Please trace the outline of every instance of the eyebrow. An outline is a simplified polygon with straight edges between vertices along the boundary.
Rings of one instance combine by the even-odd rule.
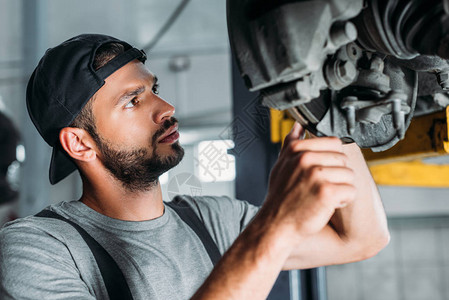
[[[143,93],[145,90],[145,86],[142,85],[135,88],[122,94],[118,99],[116,103],[116,105],[118,105],[122,103],[131,98]],[[158,80],[158,77],[154,75],[153,78],[153,86],[157,84]]]
[[[145,87],[144,86],[140,86],[132,90],[126,92],[119,97],[116,103],[116,105],[118,105],[123,102],[130,98],[138,95],[144,92],[145,91]]]

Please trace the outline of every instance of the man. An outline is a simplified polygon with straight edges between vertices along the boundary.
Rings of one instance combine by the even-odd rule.
[[[81,35],[47,51],[30,79],[27,92],[27,105],[31,118],[42,136],[54,148],[50,169],[50,182],[56,183],[78,168],[83,181],[83,195],[79,201],[65,202],[52,206],[48,209],[61,217],[51,218],[48,212],[9,223],[0,233],[0,271],[2,299],[106,299],[114,297],[111,272],[102,272],[103,259],[115,261],[120,271],[133,299],[262,299],[266,297],[280,271],[356,261],[373,256],[388,243],[389,235],[380,198],[358,147],[354,145],[342,145],[339,139],[331,137],[301,140],[303,130],[297,123],[286,139],[278,161],[272,171],[267,196],[261,210],[245,202],[223,197],[178,197],[176,201],[191,209],[201,224],[189,227],[183,210],[163,202],[158,177],[180,162],[183,155],[173,106],[158,96],[157,78],[144,66],[145,54],[122,41],[104,35]],[[223,256],[214,268],[210,249],[215,245]],[[95,248],[105,249],[100,256]],[[205,236],[198,227],[207,228]],[[83,239],[87,234],[95,240]]]

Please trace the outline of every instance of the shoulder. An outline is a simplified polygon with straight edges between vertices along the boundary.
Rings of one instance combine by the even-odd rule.
[[[63,222],[59,220],[31,216],[7,223],[0,231],[0,274],[2,279],[0,283],[0,294],[9,295],[11,299],[57,299],[60,295],[69,293],[78,299],[92,299],[88,286],[80,279],[80,271],[74,259],[78,253],[74,252],[70,243],[76,243],[79,239]],[[85,261],[90,262],[88,255],[83,257]],[[62,283],[55,286],[55,282]]]
[[[59,230],[55,230],[59,224],[52,222],[47,222],[36,217],[31,216],[7,223],[0,231],[0,269],[2,269],[2,275],[9,279],[14,279],[14,276],[18,275],[26,270],[37,268],[44,270],[48,270],[48,266],[58,264],[66,266],[68,270],[77,273],[75,267],[70,258],[71,257],[64,240],[58,237]]]
[[[29,217],[20,218],[10,222],[6,223],[0,230],[0,239],[2,246],[8,238],[12,238],[19,239],[22,237],[37,236],[44,236],[48,235],[51,230],[53,220],[48,220],[40,218],[33,216],[27,216]]]
[[[57,261],[59,257],[63,257],[65,252],[69,258],[70,257],[66,245],[66,240],[72,238],[66,234],[70,234],[70,230],[67,230],[66,226],[62,221],[45,218],[41,218],[33,216],[29,216],[6,223],[3,228],[0,229],[0,256],[1,254],[3,259],[5,255],[12,253],[16,254],[23,253],[37,254],[41,251],[46,254],[51,253],[58,254],[53,257]]]
[[[28,216],[6,223],[0,230],[0,254],[3,258],[11,253],[18,253],[22,254],[21,258],[32,260],[34,256],[39,254],[39,258],[36,258],[37,261],[46,257],[52,261],[70,265],[70,267],[74,267],[72,258],[73,246],[82,243],[82,239],[76,230],[69,224],[60,220],[46,217]],[[14,260],[14,255],[6,257],[9,259],[2,261],[11,264]],[[59,209],[60,203],[46,208],[49,210]]]
[[[3,241],[8,238],[20,239],[25,238],[48,238],[60,240],[64,240],[71,233],[69,229],[71,226],[60,220],[32,215],[6,223],[0,230],[0,241]],[[57,210],[61,204],[48,206],[45,210]]]

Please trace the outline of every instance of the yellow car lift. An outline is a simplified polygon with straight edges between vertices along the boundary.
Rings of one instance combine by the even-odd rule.
[[[449,154],[448,130],[449,116],[449,106],[443,111],[417,117],[413,119],[406,133],[405,138],[390,149],[382,152],[373,152],[368,149],[364,149],[363,153],[373,176],[377,184],[382,185],[432,187],[449,187],[449,165],[427,164],[421,160],[425,158],[445,155]],[[270,109],[271,121],[271,141],[274,143],[281,143],[292,127],[295,121],[286,111],[281,111]]]

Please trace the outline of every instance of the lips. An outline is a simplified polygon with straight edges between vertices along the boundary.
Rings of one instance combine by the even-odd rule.
[[[175,124],[169,128],[166,133],[162,136],[158,142],[161,143],[172,143],[179,139],[178,125],[176,124]]]

